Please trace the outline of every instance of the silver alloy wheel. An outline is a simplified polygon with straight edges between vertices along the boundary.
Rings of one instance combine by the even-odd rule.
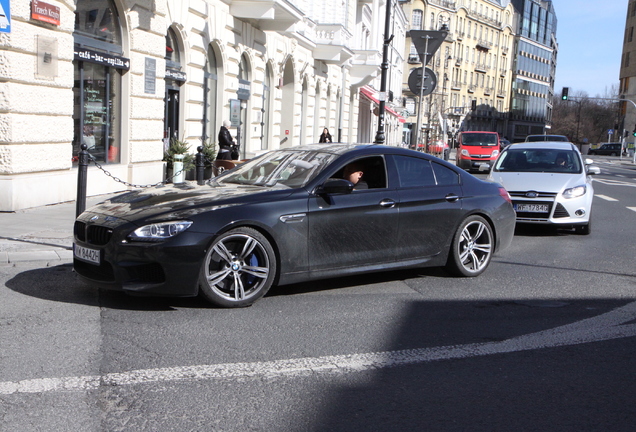
[[[491,231],[484,221],[480,219],[469,222],[462,230],[458,244],[458,254],[461,265],[468,273],[479,273],[488,265],[492,251],[492,236]]]
[[[270,282],[270,258],[264,245],[257,239],[249,234],[237,233],[222,238],[216,242],[205,258],[204,276],[208,286],[214,294],[230,302],[247,302],[252,297],[258,296],[264,288],[268,290]]]

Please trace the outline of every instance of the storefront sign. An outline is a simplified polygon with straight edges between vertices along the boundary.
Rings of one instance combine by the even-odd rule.
[[[130,59],[106,53],[94,51],[86,48],[83,48],[74,50],[74,60],[95,63],[120,69],[129,70],[130,68]]]
[[[166,69],[165,74],[165,79],[170,79],[175,81],[184,82],[187,80],[186,75],[184,72],[173,69]]]
[[[31,7],[31,17],[32,19],[40,21],[59,26],[60,24],[60,8],[56,6],[37,0],[32,0]]]
[[[156,80],[156,59],[147,57],[145,59],[144,86],[144,92],[148,94],[155,94]]]
[[[11,21],[10,4],[10,0],[0,0],[0,32],[11,33]]]
[[[232,127],[236,127],[240,126],[240,112],[241,108],[240,104],[240,100],[235,99],[231,99],[230,102],[230,120]]]
[[[245,80],[239,79],[239,83],[237,93],[237,98],[240,100],[249,100],[251,92],[251,84],[250,82]]]

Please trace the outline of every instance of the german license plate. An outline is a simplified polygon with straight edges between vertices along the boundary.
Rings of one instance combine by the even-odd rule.
[[[547,213],[549,210],[549,205],[547,204],[516,204],[514,209],[518,212],[528,212],[543,213]]]
[[[94,264],[99,265],[100,263],[100,250],[93,249],[84,247],[76,244],[74,244],[74,255],[77,259]]]

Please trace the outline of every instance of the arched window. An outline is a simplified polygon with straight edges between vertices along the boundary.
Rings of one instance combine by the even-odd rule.
[[[265,150],[269,148],[269,136],[270,114],[272,79],[273,74],[269,62],[266,66],[265,76],[265,80],[263,85],[263,89],[261,114],[261,150]]]
[[[239,90],[237,93],[237,97],[240,101],[240,124],[237,129],[237,141],[240,146],[240,153],[242,158],[246,157],[248,139],[249,109],[249,102],[251,94],[251,79],[250,81],[251,72],[247,55],[243,53],[239,66],[239,72],[238,76],[239,82]]]
[[[218,103],[218,82],[220,74],[219,72],[220,68],[217,64],[217,57],[213,47],[209,46],[208,50],[207,61],[204,70],[204,106],[203,119],[202,142],[209,140],[216,141],[216,132],[219,128],[218,121],[217,107]]]
[[[177,139],[181,138],[179,133],[180,129],[180,86],[186,81],[186,76],[182,69],[181,59],[182,55],[178,42],[177,35],[174,30],[170,28],[166,35],[166,50],[164,59],[166,63],[165,80],[164,115],[164,146],[166,149],[169,144],[169,140],[173,138]]]
[[[86,144],[91,155],[98,161],[104,163],[119,163],[121,159],[121,147],[122,143],[121,126],[121,76],[118,70],[127,71],[130,67],[130,60],[123,57],[122,32],[118,12],[112,0],[97,2],[85,0],[78,0],[75,12],[74,46],[75,55],[73,64],[74,68],[74,133],[73,150],[76,155],[82,144]]]

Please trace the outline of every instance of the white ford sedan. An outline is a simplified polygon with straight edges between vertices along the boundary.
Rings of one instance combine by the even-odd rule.
[[[518,223],[552,224],[575,229],[578,233],[589,234],[591,229],[591,210],[594,192],[590,175],[600,173],[600,169],[592,164],[590,159],[583,159],[578,149],[572,143],[562,142],[531,142],[510,145],[502,151],[489,175],[488,179],[500,183],[508,192],[512,199]]]

